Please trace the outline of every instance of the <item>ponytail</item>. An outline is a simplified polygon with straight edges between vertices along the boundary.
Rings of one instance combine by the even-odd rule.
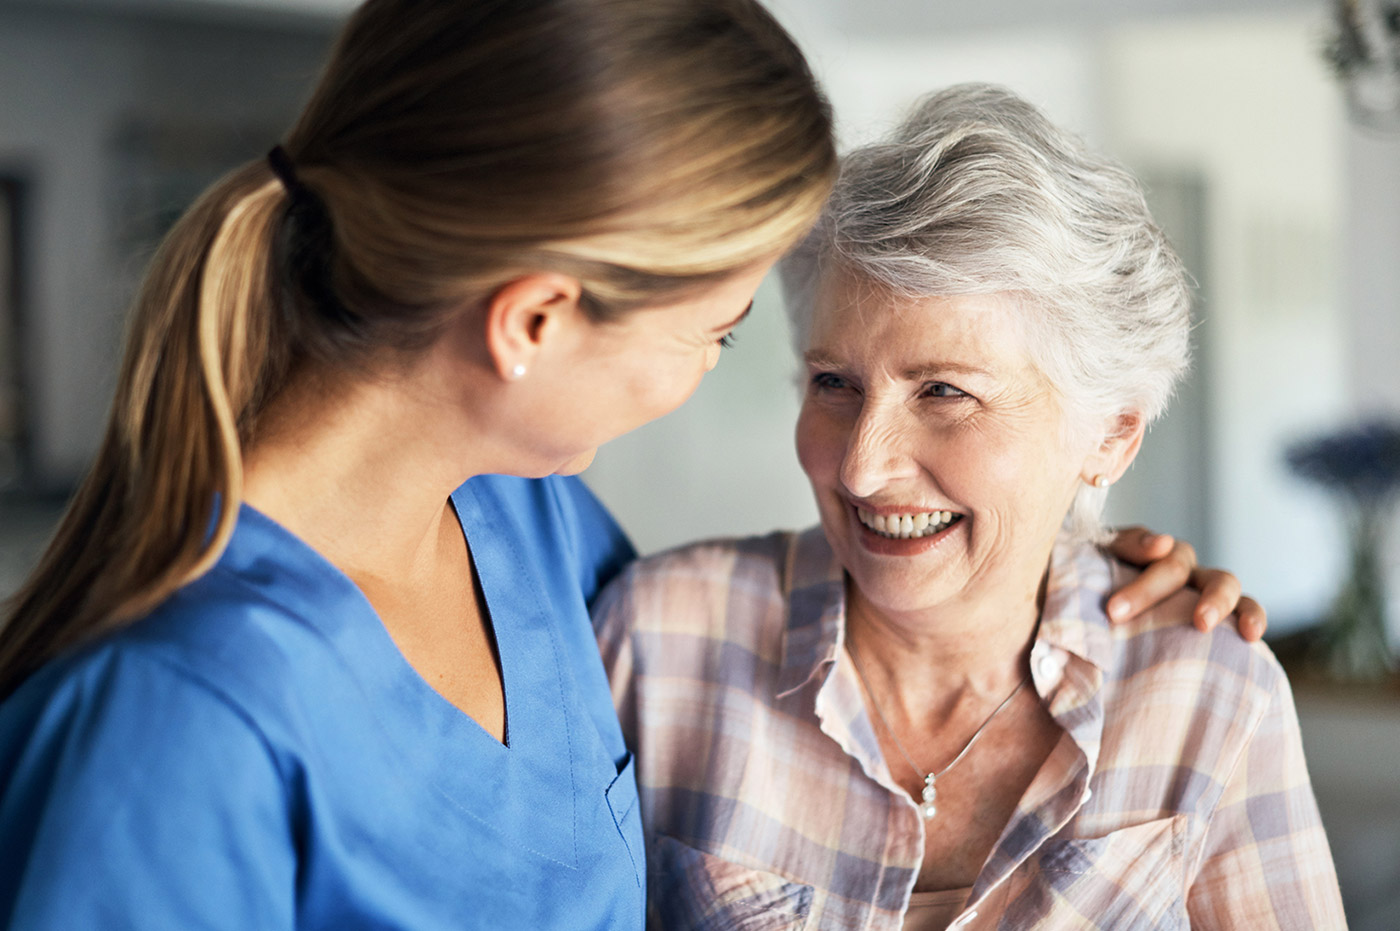
[[[0,699],[12,692],[29,674],[56,655],[140,617],[181,586],[202,575],[217,561],[233,531],[242,497],[242,447],[262,402],[277,389],[289,366],[287,342],[280,329],[272,263],[275,225],[285,206],[285,191],[261,162],[235,172],[205,194],[177,224],[157,252],[136,302],[117,390],[97,457],[71,502],[36,569],[8,604],[0,637]]]
[[[524,272],[556,271],[579,279],[589,314],[600,321],[663,305],[790,247],[814,221],[837,170],[829,109],[794,42],[757,0],[366,0],[351,16],[302,115],[285,136],[286,152],[232,174],[197,202],[160,248],[136,304],[116,397],[98,455],[34,573],[10,603],[0,638],[0,698],[56,655],[139,617],[215,564],[233,531],[241,501],[242,448],[255,438],[260,413],[300,364],[351,374],[422,352],[461,313]]]

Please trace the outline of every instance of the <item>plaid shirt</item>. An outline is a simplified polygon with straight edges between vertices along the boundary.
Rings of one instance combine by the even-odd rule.
[[[692,546],[641,561],[617,580],[595,605],[595,623],[624,729],[635,752],[651,878],[651,925],[668,929],[900,929],[924,852],[924,821],[885,763],[844,644],[844,575],[819,530]],[[960,929],[1345,928],[1336,878],[1308,779],[1290,690],[1278,664],[1263,645],[1246,643],[1229,627],[1201,635],[1186,622],[1195,597],[1185,592],[1132,623],[1110,626],[1100,605],[1132,572],[1089,547],[1059,544],[1054,551],[1042,618],[1031,653],[1032,683],[1064,734],[1035,777],[986,861],[954,926]]]

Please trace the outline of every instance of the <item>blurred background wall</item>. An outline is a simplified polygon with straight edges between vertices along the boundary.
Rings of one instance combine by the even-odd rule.
[[[1274,633],[1312,623],[1323,613],[1343,571],[1346,543],[1331,500],[1289,474],[1282,457],[1285,445],[1374,412],[1400,412],[1400,136],[1365,132],[1348,119],[1340,90],[1321,55],[1330,25],[1324,0],[1004,0],[995,4],[930,3],[925,0],[774,0],[772,5],[807,50],[836,107],[843,146],[877,137],[919,94],[959,80],[1004,82],[1134,168],[1147,182],[1155,209],[1198,281],[1195,371],[1165,420],[1153,429],[1133,473],[1113,491],[1112,517],[1183,535],[1197,545],[1204,561],[1230,567],[1270,609]],[[142,263],[164,229],[198,190],[228,167],[264,153],[289,123],[308,89],[347,0],[0,0],[0,597],[13,589],[98,440],[118,357],[124,308]],[[586,476],[646,552],[693,538],[809,525],[815,513],[790,446],[798,395],[778,289],[769,281],[719,367],[685,409],[606,447]],[[1395,708],[1318,701],[1312,707],[1310,750],[1332,830],[1355,928],[1400,928],[1400,729]],[[1393,591],[1400,591],[1400,548],[1391,540],[1385,563]]]

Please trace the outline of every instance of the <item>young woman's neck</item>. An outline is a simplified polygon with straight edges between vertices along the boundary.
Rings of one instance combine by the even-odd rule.
[[[351,576],[388,574],[407,579],[430,563],[440,540],[449,495],[467,478],[491,469],[486,461],[474,461],[467,415],[410,378],[329,378],[311,370],[296,375],[264,412],[245,454],[244,500],[290,530]],[[461,422],[461,432],[444,447],[444,417]]]

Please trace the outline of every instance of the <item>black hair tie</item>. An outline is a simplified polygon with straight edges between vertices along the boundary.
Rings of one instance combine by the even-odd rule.
[[[272,171],[282,184],[288,195],[295,199],[303,197],[309,193],[307,188],[298,179],[294,164],[285,149],[279,144],[275,146],[268,152],[267,159]]]
[[[320,314],[352,329],[358,328],[360,321],[340,301],[331,283],[331,269],[334,238],[331,218],[324,202],[316,192],[301,182],[291,158],[280,144],[268,151],[267,159],[272,171],[284,187],[290,201],[281,227],[279,249],[285,282],[293,292],[302,294]]]

